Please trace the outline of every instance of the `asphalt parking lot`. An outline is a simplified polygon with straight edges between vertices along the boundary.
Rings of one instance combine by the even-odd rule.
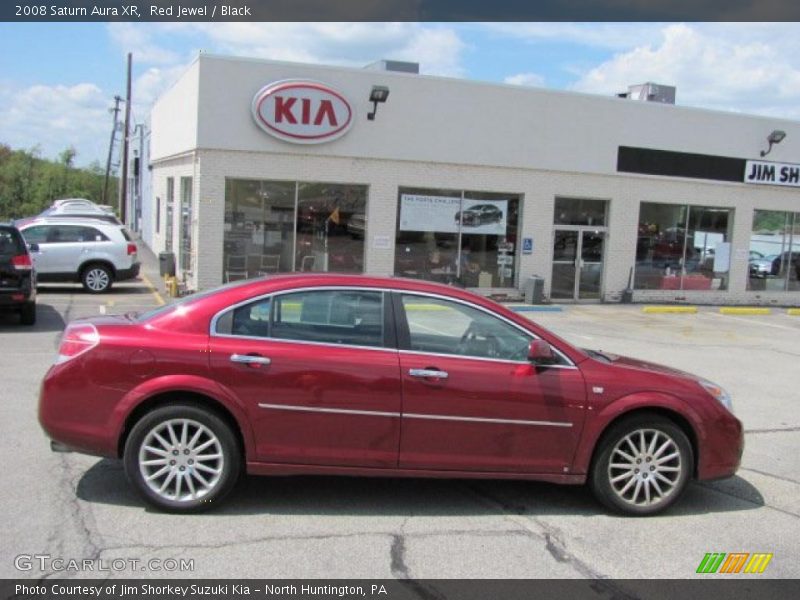
[[[694,315],[642,314],[640,306],[568,306],[561,313],[526,313],[576,344],[652,360],[695,372],[726,386],[747,429],[743,466],[735,479],[691,485],[681,502],[662,516],[641,519],[609,516],[584,488],[528,482],[307,477],[289,478],[246,478],[217,512],[188,516],[165,515],[148,509],[129,488],[119,462],[74,454],[53,454],[35,418],[38,384],[51,363],[64,322],[80,316],[148,309],[156,305],[159,297],[145,281],[118,284],[110,295],[90,296],[77,286],[43,287],[39,297],[39,321],[33,329],[20,327],[14,317],[0,316],[0,352],[3,378],[0,429],[0,447],[6,457],[0,500],[4,523],[0,565],[1,577],[98,576],[98,572],[64,573],[34,563],[29,571],[15,568],[16,556],[41,554],[68,559],[193,560],[192,572],[155,571],[130,566],[101,576],[353,578],[628,578],[651,577],[691,578],[706,552],[767,552],[775,554],[762,577],[798,577],[800,573],[800,430],[798,372],[800,318],[779,314],[755,317],[726,316],[708,308]]]

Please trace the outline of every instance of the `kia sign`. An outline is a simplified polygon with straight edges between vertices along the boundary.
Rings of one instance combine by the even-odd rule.
[[[330,87],[319,82],[304,80],[285,80],[272,83],[261,89],[253,99],[252,110],[255,121],[264,131],[277,138],[288,142],[304,144],[313,144],[331,141],[345,134],[353,123],[353,109],[345,97]]]

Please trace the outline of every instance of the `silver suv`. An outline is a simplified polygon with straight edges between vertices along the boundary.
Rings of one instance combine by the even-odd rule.
[[[36,244],[31,251],[39,282],[80,282],[89,293],[100,293],[108,291],[114,282],[138,277],[140,268],[136,244],[123,226],[108,223],[98,219],[37,219],[20,226],[19,230],[28,244]]]

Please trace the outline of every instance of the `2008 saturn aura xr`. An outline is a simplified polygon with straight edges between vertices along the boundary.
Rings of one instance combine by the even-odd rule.
[[[513,478],[588,485],[602,504],[625,513],[642,515],[660,512],[678,499],[691,478],[705,480],[733,476],[743,451],[743,425],[732,415],[730,398],[720,387],[701,378],[663,366],[574,347],[538,325],[489,300],[452,287],[404,279],[324,274],[292,274],[239,282],[189,297],[147,313],[74,320],[64,331],[57,358],[41,386],[39,419],[54,448],[122,458],[131,485],[150,503],[170,511],[192,511],[217,504],[231,490],[242,470],[254,475],[327,474],[370,476]]]

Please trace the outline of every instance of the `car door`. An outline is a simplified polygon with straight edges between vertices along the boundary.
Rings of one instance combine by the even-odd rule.
[[[318,289],[280,294],[255,300],[230,309],[215,320],[210,345],[211,368],[219,382],[234,393],[245,406],[255,431],[257,460],[279,463],[396,468],[399,446],[401,398],[398,355],[393,332],[393,323],[387,316],[387,296],[381,291],[350,289]]]
[[[51,230],[51,226],[47,225],[34,225],[23,229],[22,228],[21,232],[27,244],[37,244],[38,248],[36,251],[31,251],[31,256],[37,273],[45,275],[58,272],[57,245],[48,242]]]
[[[533,336],[515,325],[473,305],[435,296],[402,293],[394,296],[403,391],[403,414],[399,464],[400,468],[500,472],[568,473],[584,420],[586,392],[582,373],[564,357],[552,367],[535,367],[527,361],[527,349]]]

